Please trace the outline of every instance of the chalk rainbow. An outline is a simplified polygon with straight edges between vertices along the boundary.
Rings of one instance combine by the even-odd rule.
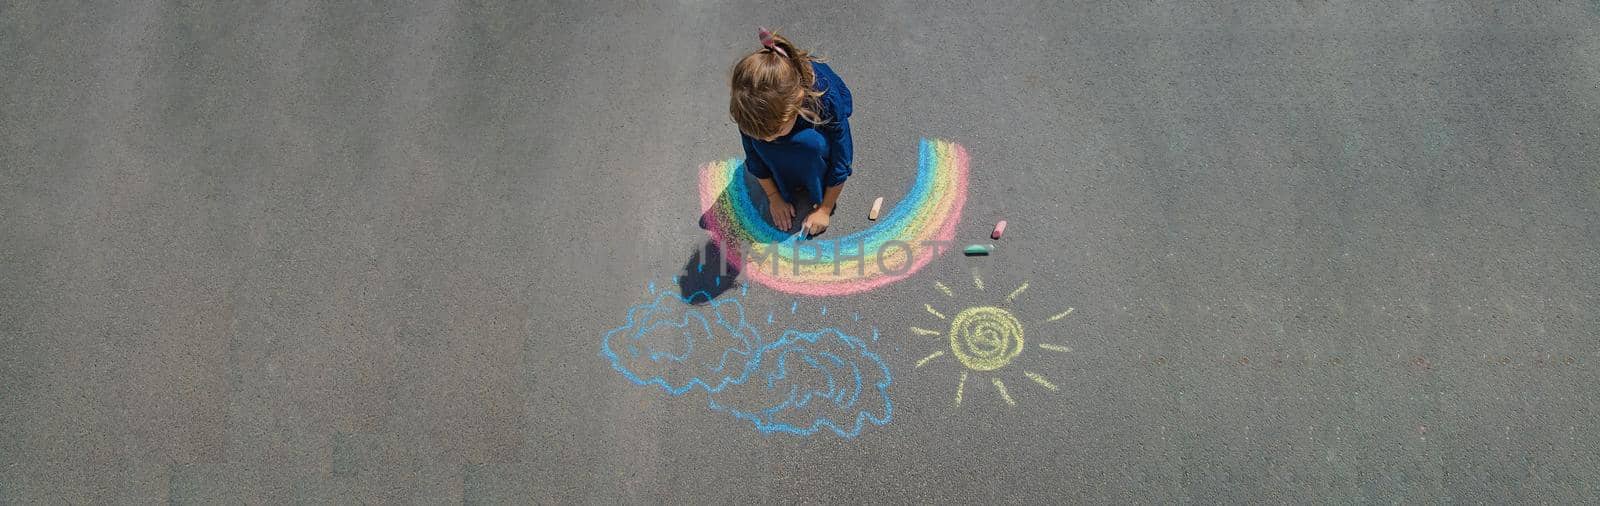
[[[702,209],[706,209],[707,226],[731,265],[738,267],[748,257],[777,263],[742,270],[748,279],[785,293],[820,296],[862,293],[911,276],[944,251],[927,243],[952,241],[966,200],[969,158],[963,146],[945,140],[921,139],[918,173],[904,200],[868,229],[828,241],[784,242],[791,235],[773,227],[753,199],[744,180],[743,162],[735,158],[701,166],[700,191]],[[750,249],[748,256],[740,254],[744,246]]]

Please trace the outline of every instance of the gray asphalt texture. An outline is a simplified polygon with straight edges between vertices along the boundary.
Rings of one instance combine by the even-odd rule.
[[[447,502],[636,503],[814,502],[889,503],[1600,502],[1600,169],[1600,2],[1131,1],[1051,3],[886,1],[865,3],[585,2],[22,2],[0,5],[0,498],[3,503]],[[856,163],[830,235],[863,229],[873,196],[895,204],[910,184],[920,137],[955,140],[971,152],[971,186],[958,240],[983,243],[996,219],[1011,227],[990,258],[943,257],[908,280],[856,297],[800,298],[754,285],[732,292],[751,313],[778,312],[768,329],[833,327],[882,336],[872,346],[894,372],[892,422],[855,437],[764,435],[691,395],[676,398],[629,383],[597,355],[601,333],[624,324],[628,309],[690,271],[706,235],[697,225],[696,167],[742,154],[726,108],[726,71],[755,44],[755,26],[770,25],[826,56],[854,91]],[[1070,353],[1030,350],[1017,360],[1061,388],[1052,392],[1005,368],[1014,407],[976,376],[955,406],[958,366],[947,357],[914,367],[942,343],[908,329],[942,325],[925,310],[995,304],[1023,281],[1030,287],[1010,305],[1036,340],[1070,347]]]

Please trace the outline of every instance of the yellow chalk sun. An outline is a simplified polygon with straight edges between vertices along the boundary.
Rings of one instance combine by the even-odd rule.
[[[948,334],[952,354],[967,368],[976,371],[991,371],[1005,367],[1021,352],[1024,345],[1024,337],[1022,325],[1009,311],[996,307],[971,307],[960,312],[951,322]]]
[[[924,305],[926,312],[942,320],[949,320],[948,328],[944,332],[920,327],[910,327],[911,332],[917,335],[947,337],[948,350],[939,349],[915,363],[918,368],[949,353],[965,368],[960,374],[955,395],[955,405],[960,406],[970,373],[996,373],[1010,365],[1026,348],[1025,332],[1021,321],[1008,309],[992,306],[969,307],[949,318],[929,304]],[[1016,404],[1001,377],[995,376],[989,379],[1002,399],[1009,405]],[[1024,370],[1021,375],[1052,392],[1060,388],[1036,372]],[[1071,352],[1069,347],[1041,342],[1039,349],[1055,352]],[[1008,305],[1029,287],[1025,282],[1004,298]],[[951,288],[937,281],[934,287],[948,297],[955,298],[955,293]],[[1044,322],[1055,322],[1071,314],[1074,308],[1069,308],[1048,318]],[[974,273],[973,282],[978,291],[985,290],[982,279]]]

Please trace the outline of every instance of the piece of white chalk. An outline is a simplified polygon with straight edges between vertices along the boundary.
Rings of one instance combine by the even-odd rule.
[[[883,201],[883,197],[877,197],[874,201],[870,210],[869,215],[869,220],[876,220],[878,219]]]
[[[996,240],[1000,239],[1006,228],[1007,222],[1004,220],[1000,220],[996,225],[993,230],[991,234],[991,238]]]

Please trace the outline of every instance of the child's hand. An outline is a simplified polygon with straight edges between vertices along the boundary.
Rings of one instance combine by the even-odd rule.
[[[830,213],[826,210],[819,207],[808,214],[802,225],[807,233],[812,236],[823,233],[828,227],[830,219]]]
[[[769,198],[769,210],[774,225],[780,230],[787,232],[791,225],[795,214],[793,206],[785,201],[780,197],[775,198]]]

